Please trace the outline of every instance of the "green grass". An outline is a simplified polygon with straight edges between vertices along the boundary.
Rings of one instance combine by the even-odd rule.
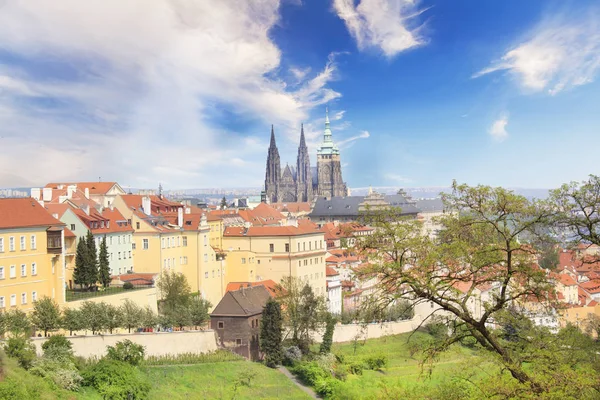
[[[149,366],[182,365],[183,364],[197,364],[222,362],[241,361],[245,359],[241,356],[226,350],[217,350],[217,351],[206,353],[184,353],[176,355],[154,356],[147,356],[144,361],[144,365]]]
[[[121,293],[127,291],[131,291],[145,289],[150,287],[135,287],[131,289],[126,290],[121,287],[109,287],[105,289],[100,289],[96,292],[84,291],[76,291],[66,290],[66,301],[73,301],[82,300],[90,298],[101,297]]]

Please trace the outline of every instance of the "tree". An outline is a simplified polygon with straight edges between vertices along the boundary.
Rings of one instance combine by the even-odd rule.
[[[5,327],[6,331],[11,333],[14,336],[25,336],[30,334],[31,328],[31,323],[26,313],[18,309],[12,309],[4,314],[5,322]]]
[[[87,266],[88,254],[87,256],[88,249],[86,243],[85,238],[80,238],[77,247],[76,255],[75,266],[73,273],[73,279],[75,283],[83,287],[85,284],[87,287],[88,264]]]
[[[191,289],[185,276],[181,273],[173,271],[168,271],[164,270],[161,274],[157,282],[157,285],[161,298],[163,310],[172,310],[179,305],[186,306],[189,304]]]
[[[105,315],[105,324],[104,328],[105,328],[112,334],[115,329],[121,327],[123,324],[123,315],[120,308],[103,302],[99,305],[103,307]]]
[[[141,326],[145,328],[153,328],[156,326],[158,317],[154,312],[149,306],[145,306],[147,307],[143,310],[143,316]]]
[[[108,288],[111,282],[111,278],[110,273],[108,256],[106,240],[106,236],[104,236],[101,242],[99,251],[98,262],[98,270],[99,280],[101,284],[102,284],[104,288]]]
[[[192,319],[189,305],[183,304],[177,304],[173,307],[166,308],[163,314],[165,318],[164,322],[170,325],[177,326],[182,330],[185,326],[189,326],[192,322]]]
[[[331,349],[334,330],[337,322],[336,318],[328,312],[326,319],[326,327],[325,331],[323,335],[322,341],[319,352],[323,354],[329,353]]]
[[[308,354],[310,345],[312,341],[311,333],[317,330],[323,323],[326,310],[325,301],[323,297],[315,295],[310,285],[304,284],[297,278],[289,276],[283,279],[277,289],[278,297],[284,311],[284,319],[291,329],[292,339],[293,344],[298,346],[302,350],[304,354]]]
[[[108,325],[107,317],[107,313],[105,311],[104,303],[97,303],[89,301],[86,301],[82,303],[80,310],[82,317],[83,323],[83,327],[92,331],[92,335],[98,333]]]
[[[221,210],[223,210],[227,208],[227,201],[225,196],[221,199],[220,206]]]
[[[98,280],[99,276],[98,271],[98,258],[96,246],[94,238],[90,230],[89,229],[86,236],[87,256],[87,260],[86,260],[88,267],[86,277],[86,284],[90,287],[96,284]]]
[[[283,338],[282,332],[283,333],[281,309],[281,305],[276,301],[271,298],[270,297],[262,311],[262,314],[260,336],[260,347],[265,356],[265,362],[268,367],[274,368],[282,362],[283,358],[282,342]]]
[[[64,329],[69,331],[72,337],[74,331],[79,331],[77,330],[85,329],[85,321],[83,316],[81,312],[77,309],[65,308],[62,313],[61,326]]]
[[[34,309],[31,316],[33,324],[39,329],[44,330],[44,336],[47,336],[48,332],[58,329],[60,326],[60,314],[61,316],[59,305],[52,299],[46,296],[45,296],[34,303]]]
[[[586,333],[590,335],[595,335],[597,341],[600,341],[600,316],[591,313],[582,321],[582,325]]]
[[[127,298],[121,306],[121,312],[123,319],[123,324],[127,329],[130,334],[132,328],[137,328],[143,325],[144,314],[144,310],[139,306],[129,299]]]
[[[209,301],[198,296],[192,298],[189,305],[190,315],[190,320],[191,324],[197,328],[203,325],[210,320],[210,316],[208,311],[212,305]]]
[[[559,253],[557,247],[552,244],[550,245],[545,245],[539,246],[539,263],[541,268],[551,270],[555,270],[559,265]]]
[[[364,217],[367,224],[375,228],[373,235],[361,238],[359,246],[366,256],[370,256],[370,267],[362,269],[358,274],[377,274],[380,278],[378,302],[385,304],[399,298],[407,298],[416,303],[433,303],[432,311],[441,310],[448,322],[454,325],[453,333],[428,353],[432,358],[453,344],[464,339],[466,335],[474,337],[483,348],[493,354],[519,383],[537,393],[544,392],[543,386],[538,378],[522,368],[522,364],[531,360],[516,352],[511,352],[489,324],[511,305],[533,299],[547,305],[552,288],[544,271],[535,266],[535,248],[519,239],[526,233],[536,237],[541,227],[547,226],[554,212],[547,203],[536,200],[531,201],[508,190],[483,186],[471,187],[453,182],[452,193],[441,195],[448,213],[439,220],[442,227],[437,238],[422,237],[420,224],[415,220],[406,220],[397,209],[367,211]],[[494,292],[479,314],[468,306],[471,299],[476,299],[477,287],[487,287]],[[465,291],[458,290],[458,287],[466,287]]]

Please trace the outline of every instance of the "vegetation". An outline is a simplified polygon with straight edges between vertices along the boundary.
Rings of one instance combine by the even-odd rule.
[[[110,360],[121,361],[129,364],[133,366],[140,365],[144,359],[145,351],[144,347],[140,345],[134,343],[127,339],[116,343],[115,346],[107,346],[107,354],[106,358]]]
[[[131,333],[131,329],[139,327],[143,325],[144,311],[145,310],[129,299],[126,299],[121,307],[122,321],[124,327],[127,328],[129,333]]]
[[[82,329],[85,329],[85,325],[83,317],[80,311],[76,309],[65,308],[62,313],[61,323],[61,327],[66,330],[68,330],[70,335],[73,335],[73,331],[78,331]]]
[[[98,279],[100,283],[104,288],[108,288],[111,282],[109,263],[107,248],[106,240],[106,236],[104,236],[101,241],[100,246],[98,257]]]
[[[166,313],[173,312],[179,306],[187,307],[190,301],[191,289],[186,278],[182,273],[178,273],[174,271],[168,271],[164,270],[161,274],[157,282],[157,286],[161,299],[161,311]]]
[[[75,283],[90,290],[97,282],[99,277],[97,252],[93,234],[88,230],[86,237],[80,239],[77,247],[76,258],[76,265],[73,274],[73,278]]]
[[[337,320],[334,316],[328,313],[326,319],[326,329],[325,329],[319,351],[322,355],[330,352],[332,344],[333,336],[334,331]]]
[[[206,353],[184,353],[176,355],[152,356],[147,356],[143,365],[150,366],[179,365],[186,364],[198,364],[213,363],[245,360],[241,356],[226,350],[217,350],[217,351]]]
[[[12,309],[7,312],[1,314],[1,320],[3,321],[1,324],[4,332],[10,332],[14,336],[28,336],[31,331],[31,324],[29,318],[26,313],[18,309]]]
[[[265,364],[269,367],[274,368],[281,364],[283,356],[282,351],[282,341],[283,331],[281,311],[281,307],[279,303],[271,298],[269,298],[262,313],[260,337],[260,346],[261,350],[264,354],[264,358]]]
[[[36,328],[44,331],[44,336],[47,336],[48,332],[56,330],[60,327],[60,309],[56,301],[46,296],[45,296],[34,303],[34,309],[31,315],[31,319]]]
[[[102,360],[83,371],[83,376],[85,384],[92,387],[105,399],[123,400],[134,399],[147,399],[149,396],[151,385],[147,377],[135,367],[125,362],[107,359]]]
[[[4,345],[4,351],[8,357],[16,359],[20,367],[25,369],[29,369],[32,365],[33,361],[35,360],[36,354],[35,346],[33,344],[30,339],[23,337],[15,336],[17,337],[11,337],[7,339]]]

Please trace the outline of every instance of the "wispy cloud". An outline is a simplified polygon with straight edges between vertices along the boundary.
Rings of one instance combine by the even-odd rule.
[[[333,6],[336,13],[345,23],[348,30],[356,41],[359,49],[363,50],[372,47],[378,48],[388,57],[392,57],[403,51],[425,44],[426,40],[422,33],[422,26],[415,26],[419,16],[427,9],[418,9],[419,0],[361,0],[356,7],[355,0],[333,0]]]
[[[360,139],[365,139],[370,137],[370,133],[367,130],[363,131],[359,134],[342,140],[337,143],[340,148],[343,147],[348,147],[356,141]]]
[[[499,142],[504,141],[508,137],[508,133],[506,127],[508,124],[508,117],[509,116],[505,115],[494,121],[488,131],[489,135],[495,140]]]
[[[197,2],[186,0],[144,0],[88,2],[62,0],[60,8],[51,3],[5,2],[0,13],[0,34],[3,51],[12,56],[4,64],[0,58],[0,124],[3,136],[0,148],[0,186],[14,185],[17,180],[38,185],[55,180],[96,179],[98,175],[133,185],[152,180],[173,187],[218,185],[222,186],[261,182],[264,149],[246,145],[238,134],[224,129],[212,120],[211,107],[223,108],[237,115],[259,116],[263,121],[286,127],[299,127],[301,121],[307,120],[311,110],[342,95],[327,86],[336,76],[336,61],[332,55],[321,71],[314,74],[307,70],[294,77],[300,80],[293,88],[279,74],[282,53],[270,37],[270,30],[279,20],[279,0]],[[231,159],[248,167],[230,174]]]
[[[547,90],[552,95],[569,88],[592,82],[597,74],[600,67],[600,15],[596,12],[590,12],[587,16],[568,19],[566,15],[543,21],[528,34],[526,39],[510,49],[503,55],[501,59],[494,62],[488,67],[476,73],[473,77],[477,77],[497,71],[505,70],[516,76],[524,88],[535,91]]]
[[[412,179],[406,177],[398,174],[392,173],[386,173],[385,175],[384,173],[384,178],[389,181],[393,181],[399,183],[411,183]]]

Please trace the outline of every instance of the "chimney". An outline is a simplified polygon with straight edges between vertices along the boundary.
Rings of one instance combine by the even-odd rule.
[[[178,214],[177,223],[180,228],[184,227],[183,226],[183,216],[184,212],[183,211],[183,207],[178,207]]]
[[[43,201],[48,202],[50,202],[52,199],[52,188],[43,188],[42,193],[43,191]]]
[[[145,214],[149,216],[151,215],[151,200],[149,196],[144,196],[142,199],[142,209]]]
[[[114,207],[112,203],[109,205],[110,210],[113,211],[114,209]]]
[[[89,188],[86,187],[84,190],[85,197],[88,199],[90,198]]]
[[[32,188],[31,191],[31,197],[36,200],[38,201],[42,200],[41,197],[41,189],[39,188]]]
[[[77,186],[75,185],[69,185],[67,188],[67,198],[70,199],[72,198],[72,196],[75,192],[77,188]]]
[[[191,214],[191,209],[190,207],[186,207],[185,210],[185,214]]]

